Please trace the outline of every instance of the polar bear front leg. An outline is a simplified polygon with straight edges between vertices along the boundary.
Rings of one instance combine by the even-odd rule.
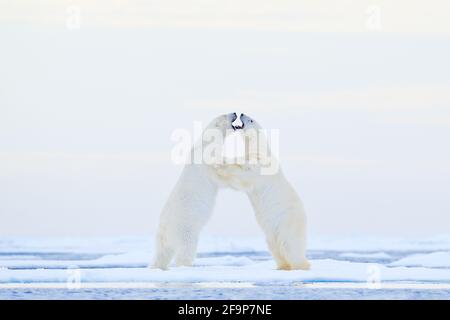
[[[255,170],[254,168],[248,165],[236,164],[227,164],[223,165],[216,165],[214,169],[216,178],[221,185],[225,186],[230,187],[238,191],[243,191],[248,192],[252,190],[254,182]]]

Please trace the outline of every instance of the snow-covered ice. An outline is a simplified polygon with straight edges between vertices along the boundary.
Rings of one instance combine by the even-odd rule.
[[[421,254],[415,254],[401,259],[392,263],[391,266],[419,266],[437,268],[450,268],[450,251],[448,252],[437,252]]]
[[[381,281],[450,282],[450,269],[435,269],[419,267],[410,268],[406,267],[387,267],[380,264],[373,264],[339,261],[330,259],[312,260],[312,269],[308,271],[278,271],[272,261],[257,262],[242,264],[242,258],[224,259],[230,264],[226,265],[220,264],[221,259],[216,263],[210,261],[206,266],[199,266],[174,268],[169,271],[154,270],[144,267],[134,268],[116,265],[115,267],[99,266],[80,269],[81,282],[119,282],[123,283],[134,282],[173,282],[180,283],[211,282],[249,282],[257,284],[270,284],[283,282],[287,283],[306,282],[366,282],[370,273],[373,268],[379,272]],[[40,268],[15,270],[3,269],[0,273],[0,283],[36,283],[66,282],[68,278],[68,271],[79,266],[67,264],[67,268],[59,269],[52,269]]]
[[[361,253],[357,252],[358,253],[352,252],[348,252],[350,253],[344,253],[340,254],[341,257],[346,258],[358,258],[375,259],[373,260],[382,259],[390,259],[391,257],[390,255],[384,252],[365,253]]]
[[[255,238],[230,239],[204,236],[199,244],[199,254],[193,267],[172,267],[167,271],[156,270],[147,268],[153,248],[151,238],[132,237],[77,239],[8,238],[0,239],[0,298],[14,298],[13,291],[17,295],[18,290],[29,290],[21,298],[40,297],[48,289],[47,296],[63,298],[64,294],[53,290],[67,290],[75,276],[79,281],[79,290],[97,288],[100,298],[125,297],[123,289],[136,298],[138,290],[151,287],[155,288],[152,297],[161,298],[177,298],[176,292],[164,296],[168,288],[184,288],[178,298],[198,298],[200,287],[203,293],[210,292],[209,298],[236,298],[233,292],[239,288],[241,297],[252,298],[250,292],[255,294],[254,298],[283,298],[282,292],[277,290],[281,285],[285,290],[285,298],[303,297],[299,289],[316,291],[315,298],[331,298],[326,290],[341,288],[346,298],[351,293],[376,287],[386,293],[384,297],[389,297],[393,292],[416,293],[413,297],[435,297],[425,294],[436,294],[441,298],[450,299],[450,236],[442,236],[420,240],[353,237],[345,239],[312,239],[309,252],[312,268],[308,271],[278,271],[268,252],[263,239]],[[256,287],[265,289],[261,291],[248,291]],[[145,298],[147,293],[139,298]]]

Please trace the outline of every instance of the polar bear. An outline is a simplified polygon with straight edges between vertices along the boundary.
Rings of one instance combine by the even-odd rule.
[[[204,162],[202,157],[200,163],[190,163],[186,164],[179,179],[162,211],[156,237],[155,255],[151,264],[152,268],[167,269],[174,256],[177,266],[191,266],[196,256],[198,238],[201,230],[211,215],[217,194],[219,188],[227,183],[226,178],[218,179],[215,175],[216,166],[214,162],[210,164]],[[203,158],[203,150],[211,146],[212,141],[211,136],[206,137],[207,133],[219,133],[222,138],[237,129],[232,124],[237,118],[236,112],[216,117],[206,128],[201,137],[191,150],[191,160],[200,149]]]
[[[265,234],[268,247],[280,270],[293,270],[297,269],[308,270],[310,265],[306,257],[306,214],[299,196],[284,176],[277,163],[278,170],[269,174],[263,172],[264,166],[273,166],[273,162],[277,162],[276,158],[272,155],[260,126],[256,121],[242,113],[240,118],[243,125],[243,134],[246,140],[246,164],[234,164],[220,166],[217,173],[229,186],[237,190],[242,190],[246,192],[252,204],[258,222]]]

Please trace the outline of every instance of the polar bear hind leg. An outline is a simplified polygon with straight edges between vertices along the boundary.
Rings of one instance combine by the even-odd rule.
[[[288,264],[290,270],[298,270],[296,269],[305,270],[310,270],[310,264],[306,257],[305,246],[305,242],[302,235],[297,235],[297,237],[293,237],[284,240],[280,247],[280,253]]]
[[[176,266],[192,266],[196,256],[198,240],[198,236],[193,236],[195,235],[191,234],[189,236],[184,238],[182,242],[178,245],[176,253],[175,260]]]
[[[310,264],[307,259],[304,251],[299,245],[299,239],[291,239],[280,245],[278,255],[282,256],[282,260],[286,262],[284,266],[278,269],[285,270],[310,270]]]
[[[310,264],[306,257],[306,231],[304,220],[292,215],[291,219],[284,219],[280,225],[277,236],[277,244],[279,253],[288,264],[290,270],[310,270]]]
[[[164,235],[159,235],[156,240],[156,249],[155,247],[156,253],[153,260],[153,261],[151,265],[151,268],[156,268],[164,270],[168,270],[167,269],[175,253],[175,249],[173,245],[172,245],[165,239]]]
[[[277,265],[277,269],[280,270],[290,270],[290,266],[289,264],[284,258],[279,249],[279,247],[275,239],[274,239],[270,237],[267,239],[267,243],[270,251]]]

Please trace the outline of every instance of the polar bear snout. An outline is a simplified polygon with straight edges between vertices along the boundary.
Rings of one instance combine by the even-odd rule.
[[[235,112],[235,117],[233,121],[232,122],[232,126],[234,130],[243,129],[243,127],[244,127],[242,122],[240,118],[239,117],[239,121],[242,123],[235,123],[238,118],[237,114]]]
[[[238,117],[235,111],[234,113],[232,113],[228,114],[228,120],[232,129],[235,131],[243,128],[242,124],[241,124],[236,123],[235,125],[236,120],[238,120]]]

